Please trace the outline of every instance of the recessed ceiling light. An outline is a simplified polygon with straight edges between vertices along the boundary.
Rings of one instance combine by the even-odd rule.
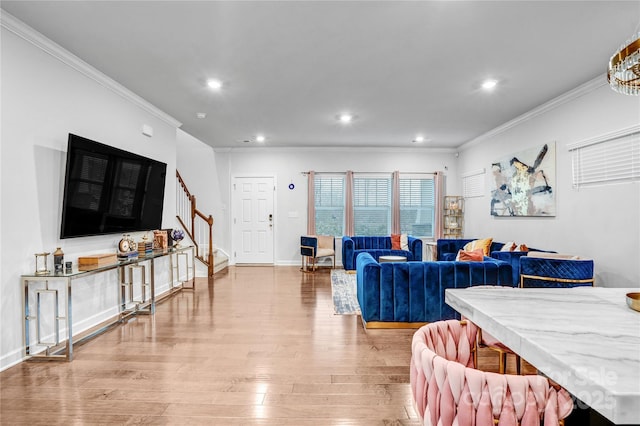
[[[483,82],[482,85],[481,85],[484,90],[491,90],[495,88],[498,82],[497,80],[492,79],[488,79]]]
[[[340,122],[344,124],[348,124],[352,122],[355,118],[356,117],[352,114],[348,113],[342,113],[338,115],[337,118]]]
[[[207,82],[208,87],[209,87],[212,89],[217,90],[221,89],[222,85],[223,85],[221,81],[216,79],[209,79]]]
[[[261,143],[265,142],[266,139],[264,135],[258,134],[255,139],[257,141],[255,142]]]
[[[206,118],[207,114],[203,112],[200,112],[196,114],[196,116],[198,119],[202,119]]]
[[[423,143],[425,140],[424,136],[420,135],[418,135],[414,138],[413,142],[416,143]]]

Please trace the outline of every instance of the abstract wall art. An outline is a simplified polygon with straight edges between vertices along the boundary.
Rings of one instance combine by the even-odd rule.
[[[496,216],[555,216],[556,212],[555,193],[556,176],[555,169],[555,142],[553,142],[514,154],[492,163],[493,183],[491,194],[491,215]]]

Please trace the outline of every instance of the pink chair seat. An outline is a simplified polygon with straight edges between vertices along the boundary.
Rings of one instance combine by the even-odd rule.
[[[475,346],[477,327],[470,322],[450,320],[432,323],[422,327],[414,335],[412,343],[412,355],[410,371],[410,380],[416,408],[425,425],[442,426],[493,426],[497,424],[501,426],[539,426],[541,421],[545,426],[558,425],[573,410],[573,401],[565,389],[556,389],[545,377],[536,375],[522,376],[484,372],[473,368],[474,359],[472,351]]]

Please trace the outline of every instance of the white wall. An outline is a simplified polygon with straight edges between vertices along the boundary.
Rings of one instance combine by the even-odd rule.
[[[275,263],[282,265],[295,265],[300,263],[299,247],[300,235],[306,234],[307,177],[300,172],[312,170],[320,172],[343,172],[350,170],[357,172],[392,172],[396,170],[403,172],[430,172],[448,169],[446,172],[447,192],[452,188],[458,188],[456,162],[454,153],[423,149],[310,149],[248,148],[233,150],[217,158],[219,163],[225,162],[228,166],[219,165],[221,187],[230,188],[229,179],[242,176],[271,175],[275,176],[277,185],[276,189],[274,226],[275,232]],[[228,193],[222,194],[225,205],[232,206],[231,201]],[[233,250],[230,238],[221,243]],[[231,236],[231,221],[228,221],[227,235]],[[288,190],[289,183],[294,183],[296,189]],[[234,262],[233,255],[229,261]]]
[[[219,247],[226,252],[224,242],[226,236],[224,232],[227,227],[228,218],[227,209],[222,197],[223,189],[217,166],[216,155],[212,147],[206,144],[181,130],[177,130],[177,149],[176,160],[177,168],[189,190],[196,198],[197,208],[206,215],[212,215],[214,219],[213,236],[214,246]]]
[[[596,89],[534,117],[461,152],[458,166],[461,173],[485,168],[487,171],[485,197],[466,199],[465,234],[467,238],[493,237],[497,241],[513,241],[533,247],[580,255],[595,259],[596,285],[610,287],[640,287],[640,182],[611,185],[574,190],[571,181],[571,157],[566,145],[635,125],[640,121],[640,99],[619,94],[600,84]],[[557,181],[555,185],[557,214],[550,218],[527,218],[494,217],[490,216],[491,162],[529,148],[533,148],[552,141],[556,142],[556,171]]]
[[[0,224],[1,245],[0,300],[0,370],[22,359],[22,318],[20,275],[35,271],[35,253],[46,251],[53,252],[56,247],[62,247],[66,260],[76,262],[78,256],[115,250],[119,235],[59,240],[62,195],[68,134],[73,133],[167,163],[167,174],[173,178],[175,167],[176,127],[90,78],[3,27],[1,37],[2,117],[1,140],[1,192],[2,214]],[[92,276],[74,289],[74,332],[89,327],[117,311],[117,279],[115,272]],[[175,178],[166,181],[163,220],[163,227],[173,227],[175,223]],[[151,125],[155,134],[151,138],[141,135],[142,124]],[[168,274],[158,277],[159,291],[168,287]],[[155,269],[167,270],[161,261]]]

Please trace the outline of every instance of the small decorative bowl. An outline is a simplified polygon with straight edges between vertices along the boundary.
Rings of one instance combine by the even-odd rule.
[[[628,306],[632,309],[640,312],[640,293],[633,292],[635,293],[627,293],[626,296],[626,301]]]

